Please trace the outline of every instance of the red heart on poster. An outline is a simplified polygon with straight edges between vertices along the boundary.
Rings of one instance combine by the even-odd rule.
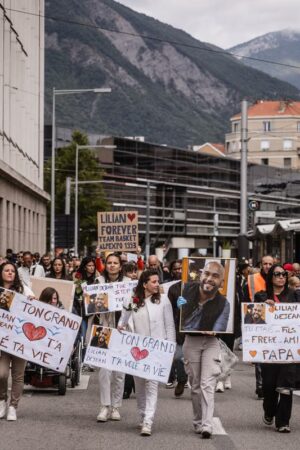
[[[131,354],[136,361],[138,361],[146,358],[149,354],[148,350],[145,349],[141,350],[140,351],[139,347],[133,347],[130,352],[131,352]]]
[[[298,349],[297,352],[300,356],[300,349]]]
[[[35,325],[31,323],[25,323],[22,328],[23,331],[28,340],[32,341],[39,340],[43,339],[46,335],[47,333],[46,329],[42,326],[35,327]]]
[[[255,357],[257,353],[257,351],[253,350],[251,351],[249,351],[249,354],[252,356],[250,357]]]
[[[130,214],[130,213],[127,214],[128,218],[131,222],[135,219],[136,215],[135,213]]]

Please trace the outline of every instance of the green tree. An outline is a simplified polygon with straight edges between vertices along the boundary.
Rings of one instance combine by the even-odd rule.
[[[101,183],[79,185],[78,192],[78,207],[79,233],[79,252],[85,246],[89,247],[97,238],[97,212],[107,210],[109,205],[106,199],[103,187]],[[64,214],[65,206],[66,182],[66,177],[71,177],[74,182],[75,178],[75,166],[76,144],[81,145],[88,145],[88,139],[86,135],[77,130],[72,133],[72,141],[69,146],[61,148],[56,150],[56,161],[55,165],[56,185],[56,215]],[[95,153],[92,149],[79,149],[78,181],[101,181],[103,173]],[[51,158],[45,164],[45,190],[50,193],[51,189]],[[74,218],[74,189],[71,189],[71,218]]]

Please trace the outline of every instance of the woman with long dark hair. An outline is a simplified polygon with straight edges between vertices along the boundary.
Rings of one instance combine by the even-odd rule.
[[[283,433],[290,433],[290,428],[289,423],[292,410],[293,391],[296,387],[297,381],[297,364],[271,364],[261,364],[263,384],[263,394],[264,398],[263,403],[264,414],[263,419],[264,423],[269,426],[273,424],[275,416],[275,425],[278,432]],[[267,275],[266,282],[266,291],[260,291],[254,295],[254,302],[260,302],[264,301],[271,306],[277,303],[289,303],[298,302],[297,293],[288,287],[288,275],[281,264],[274,264],[270,269]]]
[[[0,355],[0,419],[5,417],[6,414],[8,422],[17,420],[16,410],[17,410],[19,401],[22,395],[24,383],[24,375],[26,364],[25,360],[13,355],[7,353],[1,350]],[[16,292],[28,296],[33,297],[33,293],[27,286],[23,285],[19,277],[16,266],[10,262],[4,262],[0,267],[0,308],[3,309],[9,310],[10,302],[11,301],[7,296],[8,292],[3,290],[5,289]],[[12,381],[10,402],[8,404],[8,382],[10,367],[11,371]]]
[[[59,257],[57,257],[52,260],[51,265],[50,272],[47,276],[47,277],[57,279],[66,280],[70,280],[70,278],[67,273],[66,264],[63,258]]]
[[[128,304],[124,306],[118,327],[121,331],[127,327],[130,316],[132,318],[133,326],[133,332],[143,335],[149,336],[160,339],[167,339],[176,343],[175,328],[171,303],[166,295],[161,295],[159,288],[159,276],[157,271],[149,269],[143,272],[140,277],[132,299]],[[141,431],[141,435],[146,436],[151,435],[153,421],[156,409],[158,392],[158,382],[144,379],[139,377],[134,377],[139,418]]]
[[[122,373],[101,368],[100,367],[99,374],[100,408],[97,418],[97,422],[105,422],[109,419],[117,421],[121,420],[119,409],[122,405],[122,401],[124,388],[124,381],[125,375]],[[123,276],[122,265],[122,261],[119,253],[111,253],[106,257],[105,264],[105,268],[102,274],[97,278],[97,282],[102,283],[108,283],[124,281],[129,281],[129,278]],[[107,312],[99,315],[99,324],[104,327],[110,327],[115,328],[118,320],[120,316],[120,312]]]

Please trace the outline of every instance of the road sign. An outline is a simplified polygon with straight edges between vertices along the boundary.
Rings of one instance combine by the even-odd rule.
[[[275,218],[276,216],[276,212],[274,211],[256,211],[255,214],[256,218]]]
[[[259,210],[260,206],[259,202],[255,200],[250,200],[248,204],[248,206],[249,210],[254,211],[255,211]]]

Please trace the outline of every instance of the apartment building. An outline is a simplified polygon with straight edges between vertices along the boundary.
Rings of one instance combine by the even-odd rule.
[[[296,169],[300,169],[300,102],[292,101],[275,101],[259,100],[248,108],[248,158],[249,162],[283,168]],[[225,146],[227,155],[233,158],[240,159],[241,140],[241,112],[231,118],[231,132],[225,135]]]

